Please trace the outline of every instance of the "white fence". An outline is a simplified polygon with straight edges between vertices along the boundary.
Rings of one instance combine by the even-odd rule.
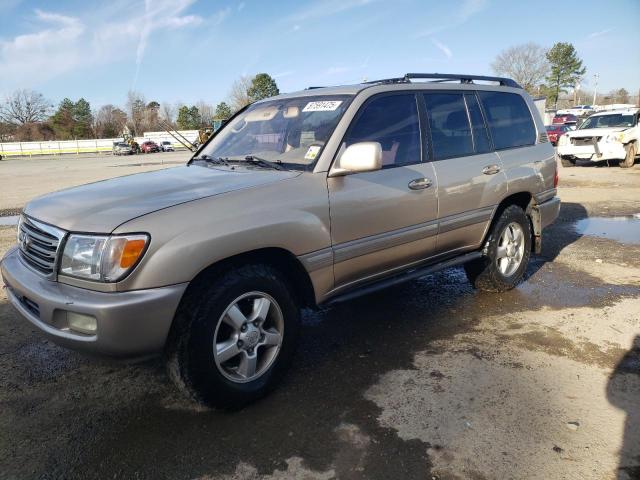
[[[111,152],[113,147],[113,142],[122,142],[123,138],[114,138],[110,139],[80,140],[56,141],[28,142],[14,142],[0,143],[0,156],[4,157],[15,156],[27,156],[73,154]],[[143,137],[136,137],[135,140],[140,144],[145,141],[153,141],[157,143],[164,141],[170,141],[176,150],[186,148],[178,142],[169,134],[169,133],[164,132],[144,132]],[[198,130],[182,130],[177,132],[191,142],[195,142],[198,138]]]

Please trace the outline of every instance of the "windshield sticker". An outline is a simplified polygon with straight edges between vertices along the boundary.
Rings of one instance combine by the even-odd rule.
[[[343,101],[313,101],[315,102],[310,102],[304,107],[303,112],[331,111],[335,111],[340,105]]]
[[[305,155],[305,160],[315,160],[321,148],[321,147],[316,145],[314,146],[310,146],[307,151]]]

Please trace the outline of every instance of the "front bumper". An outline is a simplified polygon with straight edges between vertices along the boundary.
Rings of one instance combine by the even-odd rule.
[[[557,149],[560,156],[566,156],[580,159],[584,159],[593,161],[612,160],[618,159],[619,160],[624,159],[626,155],[626,151],[624,145],[619,142],[606,142],[602,141],[597,143],[597,151],[594,145],[577,146],[569,144],[567,145],[558,145]]]
[[[182,284],[152,289],[109,293],[92,291],[47,280],[24,265],[19,257],[18,251],[16,247],[7,253],[0,263],[0,269],[9,299],[17,311],[53,341],[68,348],[112,356],[127,357],[143,356],[161,351],[166,341],[172,321],[187,284]],[[66,323],[67,311],[96,317],[97,329],[95,334],[87,335],[71,331]]]

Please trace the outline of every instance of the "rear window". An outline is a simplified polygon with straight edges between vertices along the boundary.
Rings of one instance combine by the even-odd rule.
[[[536,132],[532,117],[525,101],[520,95],[511,93],[480,91],[479,95],[487,117],[487,122],[491,132],[496,150],[525,146],[534,144],[536,140]]]

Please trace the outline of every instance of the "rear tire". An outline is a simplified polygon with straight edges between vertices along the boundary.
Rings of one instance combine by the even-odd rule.
[[[202,279],[187,292],[176,314],[166,351],[169,376],[180,390],[193,399],[208,406],[230,409],[238,409],[263,397],[277,385],[290,366],[297,342],[300,322],[299,309],[291,294],[291,290],[282,274],[269,265],[245,265]]]
[[[560,158],[562,166],[566,168],[575,167],[576,165],[576,160],[574,159],[570,159],[563,156],[560,157]]]
[[[467,277],[475,289],[491,292],[503,292],[512,289],[522,280],[530,258],[532,238],[530,221],[524,211],[518,205],[511,205],[504,209],[493,225],[486,241],[485,248],[486,254],[481,258],[468,263],[464,266]]]
[[[625,159],[620,161],[619,166],[622,168],[630,168],[634,165],[637,152],[637,147],[635,143],[630,143],[626,148],[626,155]]]

